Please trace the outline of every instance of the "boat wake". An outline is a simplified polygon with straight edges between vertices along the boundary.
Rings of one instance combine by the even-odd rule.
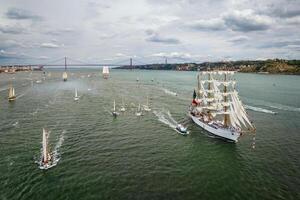
[[[24,94],[21,94],[17,96],[16,95],[16,99],[18,99],[24,96],[26,93],[22,93]]]
[[[267,106],[269,107],[280,110],[289,111],[300,112],[300,108],[290,106],[279,104],[272,104]]]
[[[261,112],[269,114],[276,114],[278,113],[267,109],[257,107],[246,105],[245,106],[246,109],[258,112]]]
[[[50,165],[46,166],[45,167],[42,163],[43,152],[41,147],[41,155],[39,161],[37,163],[39,164],[39,168],[42,169],[49,169],[57,165],[61,157],[60,149],[63,143],[64,139],[64,135],[66,132],[67,131],[63,130],[55,146],[54,150],[50,153],[53,159],[52,163]]]
[[[162,88],[162,89],[165,93],[173,96],[177,96],[177,93],[169,90],[165,88]]]
[[[177,130],[176,127],[178,126],[178,122],[173,118],[169,111],[153,111],[153,113],[157,116],[159,121],[167,125],[171,128],[175,130],[177,132],[181,134],[183,134]],[[186,134],[189,134],[189,132],[188,130]]]
[[[159,111],[153,111],[153,113],[157,116],[159,121],[167,125],[173,129],[175,129],[177,125],[177,122],[173,119],[171,115],[167,115],[169,114],[167,112]]]

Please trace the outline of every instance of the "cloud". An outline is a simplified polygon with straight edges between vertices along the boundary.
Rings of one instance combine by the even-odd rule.
[[[40,46],[40,47],[45,48],[59,48],[60,46],[54,43],[42,43]]]
[[[0,43],[0,49],[8,49],[16,47],[24,47],[26,46],[21,43],[16,41],[17,40],[12,40],[8,39],[10,40],[5,40]]]
[[[230,13],[224,14],[223,17],[224,22],[227,27],[234,31],[248,32],[251,31],[261,31],[266,30],[270,28],[272,24],[272,19],[269,17],[263,15],[259,15],[255,14],[253,10],[247,9],[249,10],[238,11],[234,11]]]
[[[207,20],[202,19],[191,22],[187,24],[187,26],[196,30],[201,30],[216,31],[223,30],[225,29],[225,25],[223,19],[219,18],[214,18],[212,19],[205,19]]]
[[[197,56],[193,56],[189,53],[179,52],[159,52],[161,53],[156,53],[149,56],[154,57],[160,57],[164,58],[167,57],[165,58],[181,59],[190,59],[194,57],[198,57]]]
[[[146,37],[146,41],[151,42],[159,43],[170,44],[179,44],[180,42],[180,40],[176,38],[170,37],[164,37],[159,35],[159,34],[152,30],[146,30],[146,34],[150,36],[147,39]]]
[[[0,32],[7,34],[22,34],[26,32],[26,29],[25,29],[19,25],[7,25],[1,26],[0,24]]]
[[[71,28],[61,28],[63,29],[58,29],[54,30],[54,29],[44,31],[44,33],[48,35],[59,36],[65,34],[67,34],[75,32],[75,30]]]
[[[229,39],[228,41],[235,44],[240,44],[245,42],[249,40],[249,37],[248,36],[240,35],[238,36],[236,36]]]
[[[300,45],[300,39],[295,39],[297,40],[288,40],[276,41],[278,40],[274,41],[270,41],[266,42],[263,44],[256,46],[259,48],[284,48],[288,47],[292,48]]]
[[[35,15],[32,13],[30,11],[18,8],[9,8],[7,12],[6,13],[6,17],[10,19],[23,20],[29,19],[32,20],[42,20],[42,17],[37,15]]]

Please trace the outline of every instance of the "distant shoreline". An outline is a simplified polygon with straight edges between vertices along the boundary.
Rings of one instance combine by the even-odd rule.
[[[271,59],[273,60],[257,61],[250,61],[252,60],[244,61],[238,61],[216,62],[192,63],[185,63],[177,64],[179,63],[169,64],[156,64],[129,66],[131,65],[113,68],[116,69],[123,69],[130,70],[134,69],[147,70],[155,70],[178,71],[192,71],[215,70],[224,70],[237,71],[243,73],[269,74],[295,75],[300,75],[300,60],[293,60]]]

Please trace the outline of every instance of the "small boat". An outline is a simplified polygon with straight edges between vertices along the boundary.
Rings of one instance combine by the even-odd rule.
[[[75,93],[74,100],[77,101],[79,100],[79,95],[78,97],[77,89],[75,89]]]
[[[142,113],[140,104],[139,103],[138,109],[136,113],[136,116],[142,116]]]
[[[148,112],[152,110],[151,109],[149,106],[149,98],[147,95],[147,104],[143,106],[143,109]]]
[[[68,77],[66,70],[67,70],[67,65],[66,56],[65,58],[65,71],[64,71],[62,76],[63,80],[63,81],[67,81]]]
[[[47,169],[51,167],[53,160],[52,155],[51,157],[50,150],[48,144],[49,132],[47,131],[43,128],[43,132],[42,145],[42,156],[41,167],[43,167],[43,169]]]
[[[121,112],[125,112],[126,110],[123,98],[122,99],[122,105],[120,109]]]
[[[15,89],[11,86],[10,85],[8,96],[8,100],[11,102],[16,100]]]
[[[139,82],[139,77],[137,77],[136,80],[136,82]]]
[[[64,73],[63,71],[63,75],[62,78],[63,76],[63,81],[67,81],[68,77],[66,70]]]
[[[178,124],[176,127],[176,131],[183,135],[186,135],[190,133],[188,132],[186,126],[185,128],[182,124]]]
[[[102,73],[104,79],[108,79],[109,75],[109,67],[107,66],[103,66]]]
[[[120,114],[116,111],[116,106],[115,101],[114,99],[114,104],[112,113],[113,117],[117,118],[116,117]]]

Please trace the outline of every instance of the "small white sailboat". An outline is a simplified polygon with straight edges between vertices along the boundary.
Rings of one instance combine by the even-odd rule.
[[[103,66],[102,73],[104,79],[108,79],[109,75],[109,67],[107,66]]]
[[[66,70],[67,70],[67,65],[66,56],[65,58],[65,71],[64,71],[62,76],[63,80],[63,81],[67,81],[68,77]]]
[[[121,112],[125,112],[126,110],[123,98],[122,99],[122,105],[120,109]]]
[[[151,109],[149,106],[149,98],[147,95],[147,101],[146,105],[143,105],[143,109],[148,112],[152,110]]]
[[[51,167],[53,161],[48,144],[49,132],[47,131],[43,128],[43,132],[42,145],[42,156],[41,167],[43,167],[43,169],[49,169],[47,168]]]
[[[137,77],[136,80],[136,82],[139,82],[139,77]]]
[[[11,101],[15,101],[16,100],[15,89],[11,86],[10,86],[8,95],[8,99],[11,103]]]
[[[68,77],[66,70],[64,73],[63,71],[63,75],[62,78],[63,76],[63,81],[67,81]]]
[[[136,113],[136,116],[142,116],[141,105],[139,103],[138,109]]]
[[[116,111],[116,104],[114,99],[113,109],[112,114],[115,118],[120,114]]]
[[[79,100],[79,95],[78,97],[77,89],[75,89],[75,93],[74,100],[77,101]]]

